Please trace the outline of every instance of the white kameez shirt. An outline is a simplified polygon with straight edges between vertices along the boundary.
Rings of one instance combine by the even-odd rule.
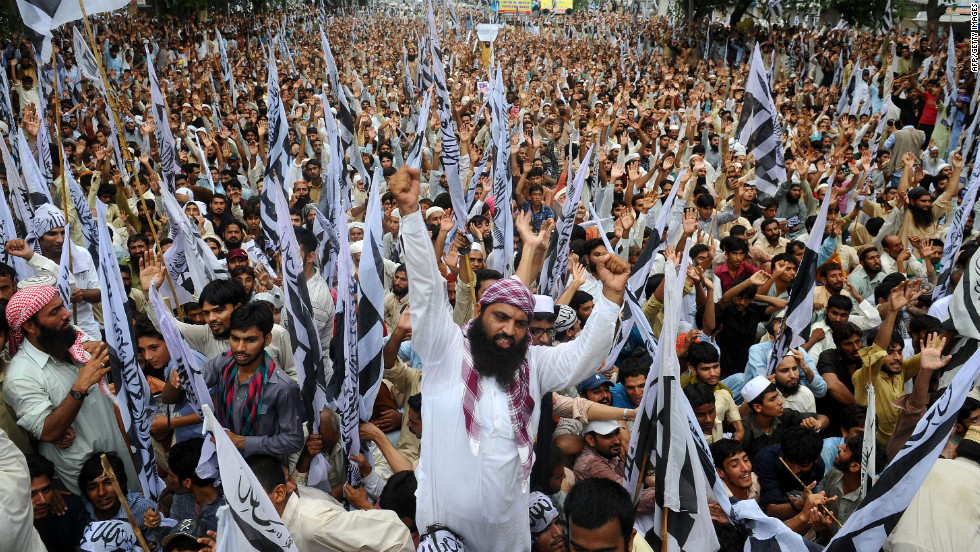
[[[471,452],[464,420],[462,401],[464,386],[462,379],[463,333],[454,322],[448,306],[446,284],[439,273],[420,211],[402,217],[402,237],[408,271],[414,349],[422,360],[423,434],[417,477],[417,523],[420,528],[438,522],[464,535],[468,550],[482,551],[511,550],[530,550],[531,544],[527,515],[529,499],[510,415],[508,394],[491,380],[481,379],[482,394],[475,410],[482,428],[479,451],[476,456]],[[540,415],[540,398],[547,392],[563,389],[583,379],[598,369],[611,346],[620,308],[599,293],[588,325],[576,340],[554,347],[531,347],[529,392],[536,402],[527,428],[533,441]]]

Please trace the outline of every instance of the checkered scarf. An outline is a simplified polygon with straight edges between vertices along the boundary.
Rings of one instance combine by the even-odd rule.
[[[53,285],[25,287],[13,294],[8,303],[5,312],[9,326],[9,353],[12,358],[24,340],[22,325],[38,312],[53,299],[58,296],[57,289]],[[76,341],[69,350],[72,358],[79,362],[87,362],[90,357],[82,346],[82,333],[76,330]]]
[[[528,428],[535,403],[529,389],[529,361],[526,355],[520,365],[516,376],[508,389],[509,414],[522,465],[523,473],[522,492],[528,485],[528,477],[531,471],[533,445],[528,432]],[[464,386],[463,393],[464,422],[469,439],[470,450],[474,456],[478,454],[482,428],[480,424],[477,409],[482,392],[482,380],[474,368],[469,331],[475,321],[472,320],[463,327],[464,339],[462,377]],[[504,279],[492,283],[483,294],[480,303],[483,307],[495,303],[505,303],[519,308],[528,315],[528,321],[533,318],[534,301],[529,289],[516,279]]]

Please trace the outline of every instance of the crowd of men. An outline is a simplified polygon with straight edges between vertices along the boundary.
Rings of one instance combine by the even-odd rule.
[[[216,445],[179,363],[196,363],[217,419],[299,550],[643,551],[661,548],[662,533],[639,522],[663,509],[653,460],[645,463],[638,492],[625,488],[633,432],[648,431],[643,401],[660,369],[654,357],[677,357],[679,380],[730,502],[755,501],[760,511],[817,550],[830,541],[864,500],[865,425],[875,419],[873,478],[896,457],[963,362],[950,362],[951,348],[976,339],[956,328],[954,294],[980,244],[975,227],[977,76],[969,68],[970,38],[916,27],[872,32],[840,25],[683,22],[666,17],[602,11],[504,19],[494,43],[478,41],[475,24],[490,21],[490,10],[456,8],[439,33],[450,117],[432,93],[434,50],[425,11],[389,8],[321,13],[318,6],[297,5],[290,13],[211,14],[208,20],[115,13],[92,18],[94,46],[107,82],[93,83],[79,66],[71,24],[53,33],[53,67],[25,35],[13,32],[0,51],[13,119],[0,121],[7,149],[0,174],[9,219],[0,267],[0,390],[0,527],[0,550],[82,551],[100,521],[133,523],[156,551],[218,550],[219,510],[231,500],[228,475],[201,471]],[[886,551],[980,551],[980,389],[970,390],[939,458],[885,544]],[[326,383],[345,373],[344,271],[366,271],[361,259],[372,249],[383,277],[383,381],[356,430],[362,447],[351,452],[337,395],[310,411],[296,327],[314,328]],[[155,408],[149,426],[153,456],[166,488],[153,499],[141,487],[140,465],[107,329],[112,315],[124,316]],[[758,151],[738,140],[756,51],[769,73],[784,179],[766,183]],[[289,314],[285,240],[269,239],[264,203],[271,181],[285,196],[308,298],[306,321]],[[86,219],[105,223],[126,294],[123,313],[110,313]],[[173,283],[191,285],[165,255],[188,225],[208,251],[185,250],[187,265],[211,263],[216,275],[181,305]],[[787,329],[805,266],[817,266],[809,323],[798,347],[777,345]],[[150,68],[155,69],[180,170],[170,183],[152,109]],[[707,511],[722,550],[742,550],[750,531],[711,498]],[[288,137],[271,127],[268,59],[275,59]],[[288,174],[270,175],[273,133],[287,144]],[[348,111],[354,145],[341,160],[332,145]],[[47,190],[49,200],[13,197],[26,183]],[[638,299],[644,320],[623,332],[631,301]],[[503,87],[506,112],[487,105],[498,78]],[[168,324],[173,315],[188,354],[175,351]],[[66,181],[76,182],[88,202],[79,213]],[[50,179],[38,179],[18,152],[28,152]],[[546,285],[553,264],[565,256],[568,268]],[[380,208],[380,229],[370,228],[372,199]],[[685,265],[681,286],[664,274]],[[328,173],[344,180],[336,197]],[[107,85],[115,114],[97,88]],[[650,274],[635,288],[630,275]]]

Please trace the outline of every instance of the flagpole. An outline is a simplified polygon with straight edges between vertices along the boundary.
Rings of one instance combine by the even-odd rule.
[[[62,137],[61,115],[58,78],[56,57],[57,57],[56,51],[52,48],[52,69],[54,73],[55,87],[54,101],[55,107],[55,115],[59,162],[61,170],[63,210],[67,221],[68,215],[68,194],[66,180],[67,179],[64,156]],[[68,241],[68,252],[69,272],[73,274],[73,266],[71,242],[70,236],[68,236],[66,241]],[[72,303],[73,321],[77,326],[77,313],[78,307],[77,303]],[[42,113],[41,124],[44,124]],[[38,67],[39,71],[44,69]]]
[[[121,488],[115,473],[108,461],[106,454],[101,454],[101,464],[106,475],[110,480],[115,493],[121,504],[127,516],[129,522],[144,552],[149,552],[149,548],[140,529]]]
[[[810,493],[808,488],[796,474],[788,465],[784,459],[780,456],[780,461],[789,472],[803,488],[805,493]],[[821,507],[825,512],[828,515],[837,523],[840,528],[843,525],[825,505],[821,505]]]
[[[661,548],[661,552],[668,552],[668,539],[667,520],[669,509],[663,506],[662,513],[662,519]]]
[[[139,181],[137,167],[126,144],[125,137],[121,132],[122,125],[117,112],[114,98],[111,93],[111,88],[104,69],[101,57],[96,46],[94,35],[85,9],[83,0],[78,0],[89,42],[93,52],[105,90],[110,112],[116,124],[116,130],[118,137],[123,139],[120,144],[121,152],[120,152],[133,169],[133,182],[140,201],[146,214],[149,229],[157,250],[162,251],[157,233],[153,223],[149,216],[149,211]],[[176,303],[178,316],[183,320],[183,311],[177,300],[177,294],[169,272],[164,264],[164,274]]]

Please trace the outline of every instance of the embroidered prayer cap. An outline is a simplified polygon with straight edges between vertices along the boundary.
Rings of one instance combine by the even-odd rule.
[[[465,552],[465,547],[463,538],[451,530],[441,526],[430,526],[426,532],[421,536],[417,552]]]
[[[506,278],[493,282],[488,286],[479,302],[482,307],[497,303],[504,303],[515,307],[523,311],[527,316],[528,323],[533,319],[535,302],[533,296],[528,288],[519,280],[515,278]]]
[[[956,452],[957,457],[962,457],[970,459],[976,462],[980,462],[980,426],[970,426],[965,435],[957,447]]]
[[[561,305],[557,305],[556,312],[556,319],[554,324],[554,328],[556,332],[566,331],[572,328],[577,320],[575,310],[568,306],[563,304]]]
[[[558,511],[550,497],[541,492],[537,491],[530,494],[529,519],[532,542],[536,540],[551,524],[558,516]]]
[[[48,275],[37,275],[39,276],[34,276],[21,280],[17,284],[17,289],[19,290],[30,287],[49,286],[56,286],[57,281],[56,281],[55,277]]]
[[[53,286],[33,286],[18,290],[13,294],[7,305],[5,313],[9,327],[9,353],[12,358],[24,340],[22,325],[58,296],[57,289]],[[69,351],[76,360],[87,360],[88,356],[81,344],[81,333],[76,331],[76,341]]]
[[[33,216],[34,232],[38,238],[43,235],[59,227],[64,227],[66,223],[64,213],[57,207],[49,203],[43,203],[35,211]]]

